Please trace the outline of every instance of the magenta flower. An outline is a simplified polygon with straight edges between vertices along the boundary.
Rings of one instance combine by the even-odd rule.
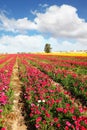
[[[42,119],[42,117],[37,117],[36,122],[37,123],[39,123]]]
[[[0,109],[0,113],[4,112],[2,111],[4,110]]]
[[[71,126],[71,123],[68,121],[66,121],[66,125],[69,126]]]
[[[2,129],[1,127],[1,130],[5,130],[7,129],[3,127]]]
[[[41,126],[39,124],[35,124],[35,127],[38,128]]]

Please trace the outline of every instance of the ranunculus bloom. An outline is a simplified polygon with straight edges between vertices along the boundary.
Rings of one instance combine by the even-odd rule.
[[[68,121],[66,121],[66,125],[69,126],[71,126],[71,123]]]
[[[75,120],[76,120],[76,116],[73,116],[72,119]]]
[[[36,120],[36,122],[40,122],[42,119],[42,117],[38,117]]]
[[[69,130],[69,127],[67,126],[65,126],[65,130]]]
[[[50,118],[50,114],[47,112],[45,113],[48,118]]]
[[[2,129],[1,127],[1,130],[5,130],[7,129],[3,127]]]
[[[55,117],[54,120],[56,122],[58,122],[58,118]]]
[[[57,127],[60,127],[60,123],[59,124],[58,122]]]
[[[3,112],[2,108],[1,110],[0,108],[0,113]]]
[[[35,124],[35,127],[38,128],[41,126],[39,124]]]

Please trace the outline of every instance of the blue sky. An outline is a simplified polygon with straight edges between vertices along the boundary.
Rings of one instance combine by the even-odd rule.
[[[50,43],[52,48],[52,51],[59,51],[80,50],[87,50],[87,13],[86,15],[87,9],[87,1],[77,0],[14,0],[16,1],[8,0],[0,0],[0,52],[7,52],[11,53],[22,52],[40,52],[44,50],[44,47],[46,43]]]

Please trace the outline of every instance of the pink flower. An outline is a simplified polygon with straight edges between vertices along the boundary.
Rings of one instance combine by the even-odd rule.
[[[65,126],[65,130],[69,130],[69,127],[67,126]]]
[[[35,127],[38,128],[41,126],[39,124],[35,124]]]
[[[76,120],[76,116],[73,116],[72,119],[75,120]]]
[[[33,103],[32,102],[31,107],[34,107],[36,105]]]
[[[0,113],[3,112],[2,108],[1,110],[0,108]]]
[[[70,107],[70,103],[69,105],[67,102],[66,107]]]
[[[7,97],[4,92],[2,92],[0,98],[0,103],[4,105],[5,105],[7,101]]]
[[[55,117],[54,120],[56,122],[58,122],[58,118]]]
[[[67,113],[67,109],[64,109],[63,112],[66,113]]]
[[[74,109],[76,108],[72,107],[70,110],[70,111],[73,115],[74,112]]]
[[[41,110],[44,111],[45,109],[45,107],[41,107]]]
[[[1,130],[5,130],[7,129],[3,127],[2,129],[1,127]]]
[[[57,108],[55,109],[59,112],[63,112],[63,108]]]
[[[42,119],[42,117],[38,117],[36,120],[37,123],[41,121]]]
[[[66,125],[69,126],[71,126],[71,123],[68,121],[66,121]]]
[[[82,113],[84,110],[81,108],[78,110]]]
[[[30,113],[30,117],[33,117],[33,115],[34,114]]]
[[[46,120],[43,120],[43,124],[46,124]]]

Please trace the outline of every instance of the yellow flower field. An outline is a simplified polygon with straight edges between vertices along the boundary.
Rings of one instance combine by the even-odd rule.
[[[41,54],[50,55],[54,55],[67,56],[86,56],[87,58],[87,52],[53,52],[51,53],[38,53]]]

